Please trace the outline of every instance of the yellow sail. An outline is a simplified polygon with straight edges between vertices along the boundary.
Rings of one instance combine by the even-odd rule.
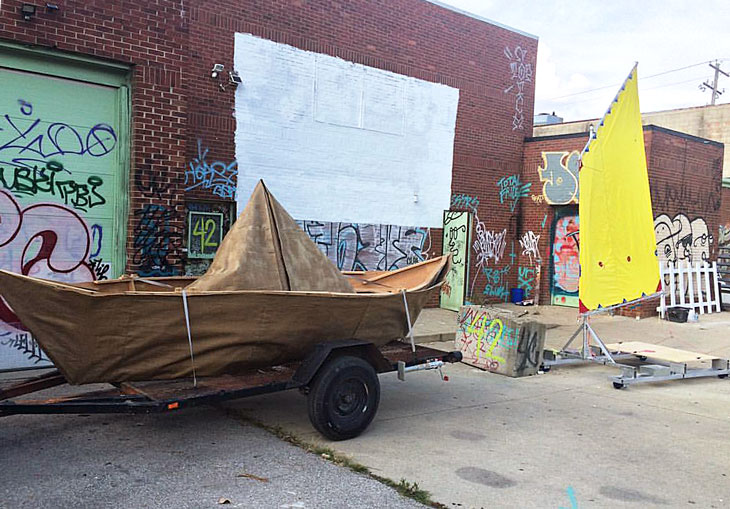
[[[580,264],[579,295],[581,312],[592,310],[633,300],[657,291],[660,281],[642,125],[638,97],[637,70],[635,65],[582,154],[579,181],[581,197],[579,208],[580,239]]]

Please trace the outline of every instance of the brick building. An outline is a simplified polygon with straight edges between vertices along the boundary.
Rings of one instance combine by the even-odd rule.
[[[524,138],[531,136],[537,37],[426,0],[278,1],[274,2],[161,0],[117,2],[70,0],[57,5],[38,3],[32,13],[22,10],[27,1],[5,0],[0,5],[0,192],[4,217],[15,216],[17,229],[0,247],[4,268],[43,277],[73,281],[114,277],[129,271],[148,277],[203,272],[235,214],[237,202],[245,202],[252,182],[261,177],[319,245],[342,269],[393,269],[441,253],[444,220],[448,222],[447,243],[460,261],[448,293],[459,303],[466,293],[502,300],[517,274],[490,268],[515,252],[519,204],[530,191],[520,179]],[[42,359],[28,335],[3,322],[3,335],[15,339],[0,349],[0,367],[32,364]],[[471,225],[475,220],[474,240],[458,224]],[[443,215],[450,208],[467,212]]]
[[[528,138],[524,152],[523,179],[534,190],[529,199],[522,202],[521,236],[526,244],[531,238],[538,252],[529,251],[520,258],[520,274],[525,276],[517,283],[532,293],[539,291],[540,302],[577,307],[579,222],[578,157],[587,140],[587,134],[579,133]],[[643,127],[659,261],[675,265],[686,262],[712,261],[716,259],[723,205],[721,184],[724,148],[721,143],[651,125]],[[535,278],[536,260],[540,260],[541,272],[539,283]],[[642,315],[648,314],[657,303],[650,303],[642,308]]]

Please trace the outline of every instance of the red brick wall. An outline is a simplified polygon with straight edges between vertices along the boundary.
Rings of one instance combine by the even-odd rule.
[[[476,211],[486,230],[506,233],[507,247],[500,260],[489,259],[489,268],[505,267],[519,228],[520,200],[511,211],[509,201],[501,203],[497,183],[501,177],[521,174],[523,138],[532,134],[535,68],[537,40],[421,0],[374,0],[328,1],[281,0],[265,2],[249,0],[172,1],[162,0],[118,2],[70,0],[59,4],[60,9],[52,15],[41,8],[31,22],[22,21],[19,0],[4,0],[0,18],[0,39],[126,63],[132,67],[132,146],[127,270],[136,271],[134,233],[145,205],[155,204],[166,208],[174,237],[168,261],[175,270],[182,270],[185,201],[198,200],[232,203],[232,199],[202,185],[185,192],[193,184],[191,171],[205,153],[207,162],[234,162],[234,89],[221,90],[209,74],[214,63],[225,64],[226,72],[232,69],[235,32],[244,32],[346,60],[458,88],[460,92],[454,148],[453,194],[464,193],[480,200]],[[532,72],[524,82],[521,129],[513,129],[518,90],[509,65],[515,61],[518,46],[526,52],[524,60]],[[488,281],[476,269],[473,251],[471,273],[476,294],[481,294]],[[441,254],[441,230],[431,230],[431,254]],[[507,276],[515,280],[514,270]]]
[[[232,65],[235,32],[248,33],[309,51],[318,52],[389,71],[458,88],[460,93],[455,136],[452,194],[464,193],[479,200],[477,214],[487,229],[500,232],[507,228],[507,248],[500,262],[490,261],[490,267],[504,267],[517,231],[519,207],[512,212],[507,204],[500,203],[497,182],[501,177],[520,174],[523,141],[532,131],[534,76],[537,40],[454,12],[422,0],[366,1],[236,1],[198,1],[189,9],[191,57],[185,83],[194,93],[189,97],[187,147],[188,161],[196,155],[198,138],[218,158],[228,160],[234,157],[233,90],[220,91],[208,74],[214,63],[223,63],[228,71]],[[517,45],[527,51],[526,61],[532,67],[532,78],[524,84],[524,129],[512,129],[515,110],[515,89],[505,92],[513,84],[507,48],[514,54]],[[476,256],[472,250],[469,288],[474,283],[474,293],[481,294],[487,283],[483,273],[474,282]],[[430,255],[441,254],[442,231],[432,228]]]
[[[61,52],[105,59],[127,64],[132,68],[131,166],[129,220],[127,242],[127,269],[135,271],[139,264],[134,264],[134,232],[147,203],[166,207],[175,246],[166,261],[173,267],[180,265],[180,238],[174,235],[183,229],[182,205],[183,195],[180,185],[185,160],[187,97],[183,81],[183,71],[187,58],[187,29],[182,2],[173,0],[140,0],[124,2],[110,2],[106,0],[69,0],[59,3],[59,11],[50,13],[38,2],[37,13],[28,23],[20,15],[21,0],[4,0],[0,8],[0,40],[24,43]]]
[[[721,189],[723,145],[654,126],[644,126],[644,134],[654,218],[666,213],[674,228],[680,228],[680,223],[674,220],[684,214],[690,223],[682,223],[684,230],[675,232],[673,246],[692,231],[694,261],[701,257],[702,243],[709,242],[706,255],[711,262],[716,258],[718,233],[721,216]],[[541,201],[542,187],[537,168],[542,165],[542,152],[582,150],[587,138],[587,134],[578,134],[529,139],[525,147],[523,177],[526,182],[532,182],[534,200],[525,200],[523,204],[523,230],[539,230],[543,263],[540,293],[541,301],[548,303],[550,296],[550,269],[552,253],[550,225],[554,217],[555,207]],[[653,315],[656,303],[652,302],[630,310],[629,314]],[[678,257],[680,262],[685,258],[675,250],[670,256]],[[540,227],[545,217],[545,228]],[[523,257],[519,263],[526,263]]]

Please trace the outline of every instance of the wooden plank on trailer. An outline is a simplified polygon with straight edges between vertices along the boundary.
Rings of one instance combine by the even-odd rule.
[[[719,357],[653,344],[649,343],[633,341],[608,344],[606,345],[609,351],[617,351],[623,353],[636,355],[668,362],[683,363],[701,361],[711,361],[719,358]]]

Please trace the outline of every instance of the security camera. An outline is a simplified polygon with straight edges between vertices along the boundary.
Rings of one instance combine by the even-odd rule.
[[[211,78],[216,79],[220,73],[224,70],[224,65],[222,64],[214,64],[214,65],[211,72]]]
[[[238,72],[236,71],[233,71],[229,72],[229,77],[230,83],[234,85],[235,86],[237,86],[242,83],[242,79],[240,77]]]

